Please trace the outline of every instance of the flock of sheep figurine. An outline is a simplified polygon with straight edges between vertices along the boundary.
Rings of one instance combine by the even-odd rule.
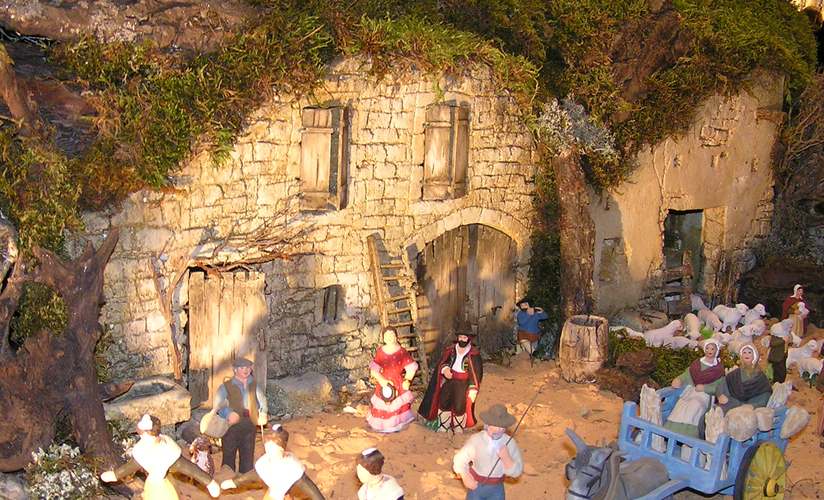
[[[668,347],[673,349],[688,348],[698,348],[705,338],[701,331],[703,327],[713,332],[711,337],[723,344],[732,352],[737,353],[741,347],[767,332],[766,311],[763,303],[751,308],[741,302],[733,307],[719,305],[712,309],[707,307],[700,296],[693,294],[691,300],[693,312],[686,314],[683,320],[674,320],[663,327],[642,332],[623,326],[614,328],[625,330],[630,337],[643,338],[649,347]],[[790,318],[774,323],[769,329],[770,334],[786,338],[794,346],[789,349],[786,364],[788,370],[796,365],[801,376],[818,375],[822,370],[822,360],[814,357],[819,347],[818,342],[814,339],[801,345],[802,339],[792,331],[794,319]],[[810,312],[800,302],[799,313],[803,318]],[[762,340],[763,347],[769,347],[769,337],[765,336]]]

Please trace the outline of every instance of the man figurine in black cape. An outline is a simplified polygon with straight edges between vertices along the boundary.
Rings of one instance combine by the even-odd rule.
[[[461,432],[465,429],[474,427],[476,423],[474,407],[483,375],[483,369],[480,351],[471,342],[474,334],[462,331],[456,335],[456,342],[446,347],[430,379],[428,387],[418,412],[427,422],[427,426],[439,432]]]

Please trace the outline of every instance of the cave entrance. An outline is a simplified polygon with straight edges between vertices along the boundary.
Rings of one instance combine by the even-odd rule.
[[[471,224],[458,227],[443,234],[427,244],[417,257],[416,269],[417,281],[420,286],[418,294],[418,321],[425,340],[427,352],[431,355],[438,355],[445,345],[455,340],[452,334],[456,328],[472,329],[477,335],[476,342],[485,353],[497,353],[513,339],[513,315],[516,281],[515,276],[516,244],[508,235],[494,228],[480,224]]]

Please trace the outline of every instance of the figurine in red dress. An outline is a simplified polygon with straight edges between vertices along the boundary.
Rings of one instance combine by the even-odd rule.
[[[419,366],[408,352],[398,343],[396,330],[388,328],[382,332],[383,344],[377,351],[374,359],[370,364],[370,375],[377,383],[370,401],[370,410],[367,416],[367,421],[371,428],[378,432],[383,432],[387,433],[400,431],[415,419],[411,406],[415,396],[409,389],[412,380]]]

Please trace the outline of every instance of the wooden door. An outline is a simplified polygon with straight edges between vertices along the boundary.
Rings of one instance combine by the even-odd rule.
[[[263,292],[264,286],[264,274],[255,272],[206,273],[198,271],[190,273],[189,282],[189,389],[192,395],[192,406],[211,407],[211,402],[217,388],[228,377],[232,375],[232,361],[237,357],[246,357],[254,362],[254,375],[257,382],[266,386],[267,360],[265,347],[264,324],[268,311]]]
[[[445,233],[427,245],[418,256],[417,267],[417,278],[420,288],[418,303],[418,327],[423,330],[427,352],[437,355],[445,345],[453,340],[452,332],[459,327],[470,328],[478,334],[477,343],[487,351],[496,351],[504,341],[512,335],[512,310],[514,306],[515,280],[514,268],[515,254],[515,244],[508,236],[488,226],[470,225],[460,227]]]

